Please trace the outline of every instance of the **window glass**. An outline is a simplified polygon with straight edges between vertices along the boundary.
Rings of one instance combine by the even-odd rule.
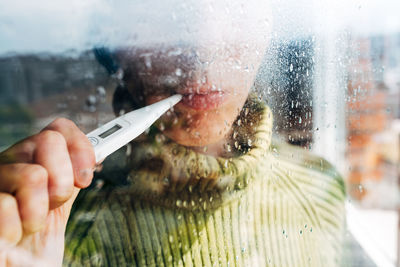
[[[56,118],[63,117],[73,121],[85,135],[119,116],[179,93],[183,99],[142,134],[98,164],[94,179],[89,188],[81,190],[74,203],[65,233],[65,246],[58,242],[64,257],[59,256],[58,263],[102,266],[135,265],[209,266],[398,266],[398,241],[400,98],[400,21],[397,15],[400,5],[396,0],[368,1],[259,0],[189,1],[174,0],[128,1],[97,0],[58,2],[43,0],[33,2],[0,0],[0,151],[5,151],[17,142],[39,132]],[[16,254],[24,258],[46,261],[47,250],[27,242],[17,246]],[[129,126],[116,123],[117,127],[103,132],[102,139],[111,140]],[[2,153],[0,167],[10,163]],[[44,248],[52,242],[45,238]],[[0,193],[5,190],[0,181]]]

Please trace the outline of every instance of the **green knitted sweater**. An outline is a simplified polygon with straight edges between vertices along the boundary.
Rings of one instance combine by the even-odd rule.
[[[129,174],[126,179],[110,179],[98,180],[97,186],[81,191],[74,205],[67,228],[64,261],[65,266],[319,266],[336,266],[340,265],[341,241],[343,232],[345,191],[343,181],[332,166],[321,158],[316,157],[301,149],[284,146],[279,147],[271,145],[272,116],[268,107],[255,102],[248,102],[232,131],[232,157],[228,158],[209,156],[171,142],[158,133],[149,133],[147,139],[134,145],[132,154],[128,158]]]

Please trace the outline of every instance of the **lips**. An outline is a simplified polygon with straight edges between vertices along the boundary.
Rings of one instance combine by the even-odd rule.
[[[209,92],[205,93],[195,93],[183,94],[183,97],[180,103],[181,104],[192,109],[197,110],[209,110],[218,108],[224,101],[226,97],[224,93],[222,92]]]
[[[161,88],[158,92],[151,93],[145,96],[146,100],[146,104],[151,104],[157,102],[170,96],[174,94],[180,94],[183,96],[181,101],[175,106],[179,107],[186,109],[190,109],[199,111],[203,111],[217,109],[227,101],[230,94],[220,90],[216,91],[211,87],[207,87],[205,86],[200,88],[196,88],[196,91],[193,91],[193,87],[186,87],[179,90],[172,90],[168,92],[162,92]]]

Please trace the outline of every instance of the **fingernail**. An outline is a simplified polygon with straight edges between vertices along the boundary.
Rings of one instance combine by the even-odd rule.
[[[82,169],[84,170],[79,170],[78,175],[78,180],[79,184],[86,186],[88,186],[90,183],[93,176],[93,169]]]

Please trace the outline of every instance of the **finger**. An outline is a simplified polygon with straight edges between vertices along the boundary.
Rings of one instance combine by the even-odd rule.
[[[15,144],[6,150],[1,153],[0,154],[0,163],[6,164],[11,163],[23,163],[21,162],[29,163],[33,161],[33,153],[36,147],[36,145],[32,137],[29,137]]]
[[[39,165],[18,163],[19,164],[14,164],[0,165],[0,191],[14,195],[18,204],[19,217],[22,222],[22,226],[25,233],[33,233],[42,229],[45,223],[49,208],[48,187],[48,175],[46,169]]]
[[[95,164],[95,156],[93,147],[90,142],[86,136],[72,121],[63,118],[59,118],[54,121],[44,129],[60,132],[64,137],[66,141],[68,148],[74,172],[75,179],[74,182],[75,186],[82,188],[87,187],[91,183],[93,176],[93,172]]]
[[[49,130],[44,130],[35,136],[36,148],[34,155],[34,161],[38,164],[42,165],[47,171],[48,175],[48,184],[49,206],[51,210],[61,205],[71,197],[74,187],[74,179],[72,167],[66,142],[61,133]]]
[[[0,193],[0,240],[10,244],[10,245],[14,245],[18,243],[22,236],[22,227],[19,215],[18,209],[18,205],[16,200],[11,194],[5,193]]]

